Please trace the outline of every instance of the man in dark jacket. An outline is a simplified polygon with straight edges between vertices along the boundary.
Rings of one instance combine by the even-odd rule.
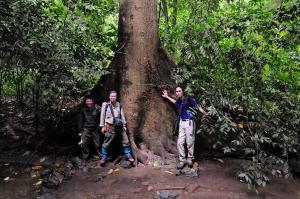
[[[80,112],[79,117],[78,125],[81,138],[81,140],[79,144],[82,146],[82,158],[86,160],[89,157],[90,153],[90,141],[92,140],[97,153],[100,157],[100,135],[98,131],[99,122],[100,114],[101,110],[99,106],[95,104],[93,99],[91,97],[87,97],[85,101],[85,105]]]

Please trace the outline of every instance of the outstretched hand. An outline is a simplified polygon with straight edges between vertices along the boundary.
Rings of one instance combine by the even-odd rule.
[[[205,112],[204,115],[206,116],[210,116],[213,115],[209,112]]]
[[[198,109],[203,115],[207,116],[211,116],[211,112],[206,112],[199,104]]]
[[[212,116],[212,113],[211,112],[207,112],[205,111],[203,112],[204,116]]]
[[[163,90],[162,92],[162,94],[163,92],[162,97],[167,98],[168,96],[168,91],[167,90]]]

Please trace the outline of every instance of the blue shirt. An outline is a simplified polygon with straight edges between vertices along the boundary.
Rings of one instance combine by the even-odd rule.
[[[177,99],[176,102],[176,106],[181,119],[193,119],[193,115],[188,111],[189,107],[197,108],[197,104],[194,98],[190,97],[184,97],[183,101],[183,103],[181,99]],[[183,106],[182,111],[181,108],[182,104]],[[181,114],[180,112],[181,109]]]

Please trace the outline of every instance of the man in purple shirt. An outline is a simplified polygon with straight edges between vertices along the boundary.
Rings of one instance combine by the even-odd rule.
[[[208,114],[200,107],[202,106],[198,106],[194,98],[190,97],[185,97],[183,91],[181,87],[177,86],[175,90],[175,94],[177,98],[176,100],[170,97],[169,96],[167,90],[164,90],[163,93],[162,97],[168,99],[171,103],[175,104],[178,110],[179,115],[180,119],[179,124],[179,133],[177,143],[177,147],[179,155],[179,163],[177,166],[178,169],[182,169],[187,163],[190,168],[193,164],[194,154],[195,130],[195,127],[194,116],[190,110],[190,108],[196,108],[202,113],[206,115]],[[185,147],[185,143],[187,147],[187,153],[186,155]]]

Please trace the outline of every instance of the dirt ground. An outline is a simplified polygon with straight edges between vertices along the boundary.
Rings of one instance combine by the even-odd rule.
[[[125,169],[118,167],[113,167],[111,163],[104,167],[98,166],[100,160],[90,161],[88,164],[89,168],[88,171],[77,168],[71,178],[67,180],[63,180],[57,189],[49,189],[43,188],[42,179],[37,174],[57,167],[58,169],[67,160],[71,159],[71,155],[61,156],[58,150],[53,154],[37,152],[37,148],[29,146],[37,146],[34,142],[30,145],[33,135],[30,134],[30,128],[18,134],[0,133],[0,199],[33,199],[90,199],[94,198],[115,199],[136,199],[169,198],[188,199],[192,198],[211,199],[259,198],[276,199],[300,199],[300,179],[296,177],[292,180],[286,180],[282,178],[270,177],[271,182],[266,188],[258,190],[258,195],[254,189],[249,190],[245,184],[240,182],[234,177],[243,160],[239,159],[223,158],[223,162],[212,159],[207,160],[203,159],[199,162],[198,166],[200,173],[199,177],[176,176],[174,171],[175,163],[162,167],[157,167],[158,165]],[[71,154],[72,148],[60,148],[60,151],[65,151],[61,154]],[[0,120],[4,123],[5,115],[0,116]],[[37,144],[42,148],[46,144]],[[16,118],[11,121],[18,121]],[[48,143],[48,148],[52,145]],[[12,112],[10,109],[6,112]],[[34,171],[34,168],[39,171]]]
[[[51,199],[55,198],[72,199],[81,199],[100,198],[115,199],[140,198],[144,199],[157,198],[167,198],[167,194],[177,196],[176,198],[226,199],[245,198],[279,198],[300,199],[300,179],[296,178],[293,180],[287,180],[280,178],[272,178],[270,184],[264,189],[259,190],[259,195],[253,190],[248,190],[247,186],[234,178],[234,174],[240,165],[241,160],[225,158],[223,164],[215,160],[203,160],[199,163],[200,177],[175,176],[174,172],[173,165],[161,168],[157,167],[140,167],[125,169],[118,167],[113,168],[111,164],[105,167],[88,168],[88,171],[77,169],[73,177],[69,180],[63,182],[58,189],[52,189],[45,191],[42,197],[37,193],[33,184],[37,182],[32,177],[31,167],[19,169],[19,174],[6,181],[3,178],[8,171],[12,172],[12,169],[7,169],[9,165],[1,164],[1,169],[0,198],[34,198]],[[95,166],[97,161],[92,162]]]

